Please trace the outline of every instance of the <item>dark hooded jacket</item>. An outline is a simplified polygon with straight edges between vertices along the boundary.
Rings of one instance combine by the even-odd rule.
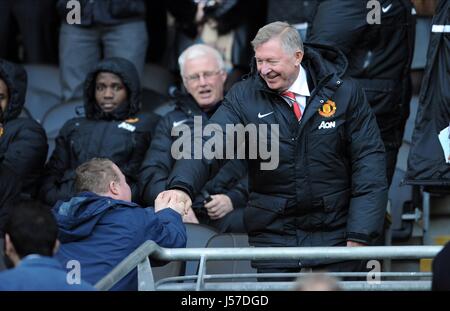
[[[357,81],[363,89],[370,105],[374,111],[386,150],[395,154],[388,154],[388,176],[390,180],[395,169],[396,153],[402,142],[404,126],[409,113],[409,104],[411,96],[410,70],[414,48],[415,33],[415,18],[412,14],[413,7],[410,0],[379,0],[380,24],[368,24],[372,15],[367,1],[341,0],[319,0],[317,9],[312,26],[308,33],[307,42],[325,44],[341,49],[348,59],[349,64],[346,75]]]
[[[41,125],[32,119],[19,117],[25,104],[25,99],[27,84],[27,74],[23,67],[0,59],[0,79],[4,81],[7,86],[9,93],[9,101],[6,110],[0,114],[0,182],[1,186],[0,191],[0,203],[4,203],[7,196],[14,194],[22,193],[31,196],[36,195],[36,189],[38,180],[44,166],[47,155],[48,148],[46,135],[44,130]]]
[[[384,148],[374,116],[359,85],[353,81],[340,78],[346,68],[346,59],[341,53],[331,47],[306,45],[302,66],[306,69],[311,95],[308,99],[302,119],[299,124],[292,111],[280,95],[269,88],[255,71],[248,79],[234,85],[209,122],[220,124],[224,130],[226,124],[253,124],[257,127],[264,125],[269,128],[266,135],[261,129],[259,133],[270,141],[272,136],[270,128],[279,125],[279,164],[272,170],[262,170],[260,164],[266,162],[260,154],[256,159],[247,160],[249,173],[249,201],[244,213],[250,244],[256,246],[326,246],[345,245],[347,240],[370,243],[381,234],[387,199],[387,185],[385,167]],[[193,197],[200,190],[210,174],[214,173],[225,162],[218,159],[203,160],[179,160],[171,174],[168,184],[168,189],[182,189]],[[321,261],[292,261],[257,263],[261,267],[295,267],[325,263]],[[336,110],[327,109],[333,101]]]
[[[176,161],[171,153],[171,146],[178,136],[172,136],[172,129],[182,124],[187,125],[190,129],[192,135],[194,132],[194,117],[198,116],[202,117],[202,124],[206,125],[210,116],[203,113],[195,101],[191,96],[181,96],[176,103],[176,109],[165,116],[159,123],[155,132],[155,136],[143,162],[140,173],[139,181],[142,198],[146,204],[152,205],[158,194],[166,189],[168,178]],[[196,197],[193,203],[193,207],[196,214],[207,217],[205,211],[204,207],[205,194],[225,194],[230,197],[234,208],[240,208],[245,207],[247,200],[247,172],[245,162],[240,160],[230,161],[212,178],[206,183],[202,190]]]
[[[65,268],[69,260],[78,260],[82,266],[81,275],[82,279],[92,284],[96,284],[99,280],[105,276],[125,258],[147,240],[152,240],[160,246],[170,248],[181,248],[186,246],[186,231],[180,215],[174,210],[167,208],[155,213],[152,208],[142,208],[137,204],[113,199],[88,192],[84,192],[66,202],[60,202],[53,210],[59,229],[59,241],[62,242],[56,257]],[[112,288],[112,290],[137,290],[137,269],[135,268]]]
[[[408,161],[408,168],[405,181],[409,184],[450,188],[450,159],[446,158],[443,147],[450,148],[450,74],[450,35],[449,31],[450,25],[450,1],[440,1],[433,19],[431,37],[427,57],[427,61],[419,99],[419,106]],[[444,136],[442,146],[439,138],[440,134]]]
[[[46,174],[41,189],[41,197],[48,205],[54,205],[57,200],[66,200],[76,193],[74,188],[75,170],[79,165],[95,157],[107,158],[113,161],[123,172],[133,192],[133,199],[138,200],[137,181],[137,175],[146,151],[150,144],[152,132],[157,122],[155,115],[139,114],[141,102],[141,92],[138,74],[134,65],[125,59],[111,58],[100,62],[86,78],[84,96],[86,117],[72,119],[66,122],[60,131],[55,143],[55,149],[46,167]],[[110,72],[119,76],[128,90],[128,99],[111,113],[104,113],[97,104],[95,98],[95,80],[98,72]]]

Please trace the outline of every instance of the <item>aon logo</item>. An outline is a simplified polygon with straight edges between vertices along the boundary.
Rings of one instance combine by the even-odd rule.
[[[336,125],[335,121],[325,122],[327,121],[322,121],[318,128],[319,130],[322,129],[326,129],[335,128],[336,126]]]

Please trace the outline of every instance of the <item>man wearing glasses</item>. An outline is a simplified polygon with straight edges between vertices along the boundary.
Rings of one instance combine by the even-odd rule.
[[[182,126],[188,126],[192,136],[195,122],[200,116],[203,125],[206,125],[209,119],[219,107],[224,97],[224,85],[227,75],[224,69],[224,62],[218,51],[204,44],[196,44],[185,50],[179,57],[179,64],[184,85],[188,94],[181,96],[177,99],[175,110],[167,114],[158,124],[153,142],[146,155],[141,168],[139,180],[142,200],[147,204],[153,204],[158,194],[166,189],[167,180],[176,161],[171,151],[173,143],[178,137],[171,134]],[[245,232],[243,221],[243,210],[247,201],[247,179],[246,166],[242,160],[231,160],[214,177],[209,180],[194,200],[192,207],[184,218],[185,222],[206,224],[214,227],[221,232]],[[194,141],[193,137],[190,137],[189,141]]]

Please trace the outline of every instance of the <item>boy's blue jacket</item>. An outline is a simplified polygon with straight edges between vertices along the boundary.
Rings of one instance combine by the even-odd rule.
[[[61,246],[56,256],[65,266],[71,260],[79,260],[81,269],[81,278],[89,283],[94,284],[111,271],[115,266],[144,242],[148,240],[152,240],[162,247],[177,248],[186,247],[186,231],[180,215],[170,208],[155,213],[152,208],[143,208],[134,203],[117,200],[87,192],[74,196],[70,201],[59,203],[54,207],[53,212],[59,225],[59,238]],[[111,290],[137,290],[137,269],[133,271],[114,286]]]

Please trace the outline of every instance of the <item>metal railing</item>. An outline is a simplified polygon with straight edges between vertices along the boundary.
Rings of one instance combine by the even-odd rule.
[[[288,276],[296,277],[304,275],[304,273],[287,274],[248,274],[210,275],[206,274],[206,262],[213,260],[296,260],[317,259],[350,260],[397,259],[413,259],[432,258],[441,250],[443,246],[382,246],[350,247],[272,247],[256,248],[252,247],[242,248],[192,248],[174,249],[162,248],[152,241],[147,241],[127,257],[107,275],[95,285],[98,290],[108,290],[135,268],[138,267],[138,289],[146,291],[159,290],[284,290],[292,288],[293,282],[246,282],[222,283],[216,282],[212,283],[204,282],[212,279],[262,277],[269,278],[273,277]],[[383,281],[379,284],[363,281],[352,281],[340,282],[341,288],[352,290],[430,290],[431,282],[422,278],[431,278],[431,273],[380,272],[379,277],[414,277],[420,279],[401,281]],[[173,261],[200,260],[198,275],[193,276],[173,277],[161,280],[155,284],[149,258],[161,261]],[[332,275],[357,277],[366,276],[367,273],[347,273],[330,274]]]

